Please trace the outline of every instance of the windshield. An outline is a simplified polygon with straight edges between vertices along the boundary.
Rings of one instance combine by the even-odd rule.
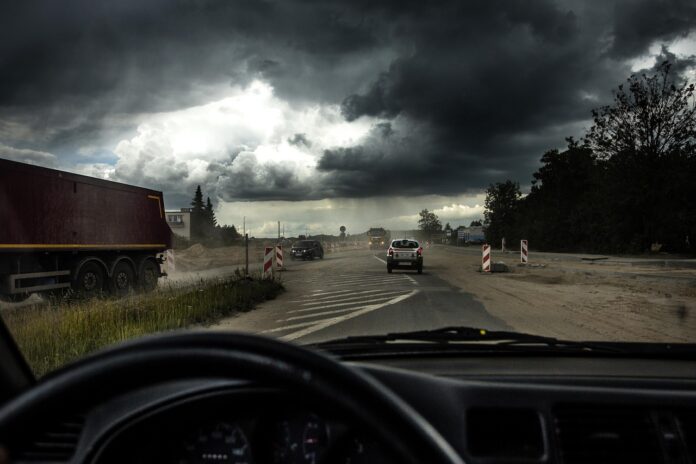
[[[144,2],[37,1],[4,3],[0,71],[0,315],[38,376],[109,345],[150,334],[186,329],[243,331],[306,345],[342,338],[463,327],[580,341],[696,343],[696,18],[685,2],[478,1],[398,2],[205,1]]]
[[[419,245],[416,241],[408,240],[397,240],[392,242],[391,247],[394,248],[411,248],[411,249],[420,247],[419,246]]]

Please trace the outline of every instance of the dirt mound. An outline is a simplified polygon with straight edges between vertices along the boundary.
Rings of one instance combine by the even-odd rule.
[[[201,244],[195,244],[190,247],[182,251],[181,250],[181,254],[188,257],[195,257],[197,258],[205,256],[209,250]]]

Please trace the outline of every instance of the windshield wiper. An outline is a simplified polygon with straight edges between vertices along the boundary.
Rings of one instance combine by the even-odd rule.
[[[623,353],[628,352],[622,347],[612,343],[598,342],[581,342],[561,340],[551,337],[506,331],[490,331],[486,329],[467,327],[445,327],[440,329],[392,333],[381,335],[351,336],[310,345],[312,347],[332,351],[343,351],[370,347],[399,346],[403,344],[416,343],[432,345],[443,347],[464,347],[479,346],[495,348],[497,350],[508,348],[512,349],[539,348],[555,351],[576,351]]]

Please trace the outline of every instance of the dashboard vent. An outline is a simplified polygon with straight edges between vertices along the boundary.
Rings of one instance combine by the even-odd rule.
[[[472,408],[467,413],[467,448],[472,456],[479,458],[491,458],[509,460],[541,460],[545,454],[544,436],[540,414],[535,410],[530,409],[502,408]]]
[[[636,464],[647,463],[651,464],[665,462],[660,445],[659,432],[648,409],[622,409],[611,407],[579,406],[577,407],[565,407],[555,411],[556,432],[560,443],[560,459],[565,464],[606,464],[629,463]]]
[[[48,428],[35,439],[30,442],[25,444],[12,452],[12,460],[20,462],[53,462],[60,463],[69,461],[74,455],[85,421],[84,417],[80,416],[75,416],[62,421]]]

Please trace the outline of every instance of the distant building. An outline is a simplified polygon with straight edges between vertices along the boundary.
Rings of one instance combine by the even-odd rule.
[[[183,238],[190,239],[191,235],[191,208],[182,208],[179,210],[169,210],[165,211],[166,219],[173,233]]]
[[[459,243],[474,244],[481,243],[485,243],[485,232],[484,227],[480,226],[475,226],[469,227],[461,226],[457,228],[457,238]]]

